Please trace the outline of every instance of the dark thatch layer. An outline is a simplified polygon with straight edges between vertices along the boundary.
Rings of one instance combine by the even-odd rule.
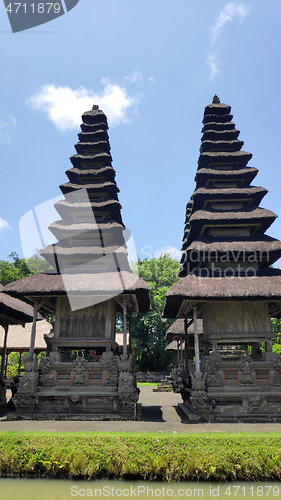
[[[121,246],[82,246],[84,247],[63,246],[60,244],[55,244],[55,251],[58,256],[63,255],[79,255],[92,256],[93,258],[97,255],[105,255],[115,253],[121,254],[122,253],[127,255],[127,251],[125,247]],[[54,255],[54,249],[53,245],[45,248],[41,253],[42,256],[47,255]]]
[[[219,116],[215,114],[209,114],[205,115],[202,121],[203,124],[208,123],[213,121],[214,122],[219,121],[220,123],[224,123],[231,122],[232,118],[233,120],[233,115],[229,114],[219,115]]]
[[[46,296],[56,296],[65,295],[69,293],[76,295],[100,295],[114,294],[119,295],[121,289],[123,294],[134,293],[137,298],[140,312],[145,312],[149,310],[149,295],[150,285],[141,278],[128,272],[124,271],[122,272],[112,272],[92,274],[64,274],[64,275],[48,273],[44,273],[38,274],[21,279],[9,284],[4,287],[4,292],[15,297]]]
[[[99,191],[107,189],[113,190],[117,192],[119,192],[119,190],[115,182],[101,182],[97,184],[96,183],[82,184],[67,182],[69,183],[64,183],[60,185],[60,188],[63,193],[64,194],[71,191],[81,189],[86,189],[90,192]]]
[[[92,151],[92,154],[96,154],[102,152],[102,151],[108,153],[109,153],[111,148],[110,147],[108,140],[108,136],[106,132],[103,132],[104,134],[103,140],[99,140],[102,138],[100,137],[96,137],[96,141],[90,142],[80,142],[75,145],[76,150],[79,156],[80,155],[86,155],[85,151],[89,152]]]
[[[212,186],[208,187],[201,187],[195,190],[193,194],[193,198],[199,195],[204,196],[215,198],[222,197],[220,196],[228,197],[232,195],[242,197],[252,197],[253,195],[262,194],[262,197],[268,193],[268,190],[262,187],[258,187],[252,186],[233,188],[235,187],[223,188],[214,188]]]
[[[193,302],[205,302],[211,300],[266,300],[272,302],[281,301],[281,272],[270,268],[271,273],[263,275],[259,275],[248,277],[200,277],[192,274],[183,278],[169,289],[166,295],[166,301],[164,309],[164,317],[169,318],[176,318],[183,300]]]
[[[206,123],[202,128],[201,132],[204,133],[210,130],[213,131],[221,131],[225,132],[232,131],[232,130],[237,132],[236,135],[237,137],[239,134],[239,132],[235,127],[234,123],[230,122],[223,123],[219,122],[208,122],[210,123]]]
[[[0,284],[0,324],[3,319],[7,319],[10,324],[24,323],[32,321],[33,317],[33,308],[29,305],[22,301],[13,297],[11,297],[2,292],[5,288]]]
[[[218,140],[214,141],[208,140],[203,140],[201,144],[200,151],[201,153],[206,152],[219,151],[217,150],[222,151],[225,149],[225,151],[230,151],[234,152],[235,151],[239,151],[244,144],[244,142],[240,140],[234,140],[228,141]]]
[[[278,216],[269,210],[261,208],[257,208],[252,210],[245,209],[242,211],[235,211],[219,212],[204,210],[198,210],[191,215],[190,221],[202,221],[203,224],[206,221],[234,221],[232,220],[239,221],[261,221],[265,219],[270,219],[274,220]]]
[[[222,170],[224,169],[202,168],[196,172],[196,178],[201,176],[216,177],[214,178],[220,177],[224,178],[225,177],[233,177],[233,180],[236,180],[236,176],[241,177],[249,176],[253,179],[257,174],[259,170],[254,167],[245,167],[247,168],[236,169]]]
[[[79,168],[74,167],[70,169],[67,170],[66,173],[69,177],[70,176],[74,173],[76,177],[83,179],[83,176],[98,176],[102,174],[112,174],[111,177],[115,175],[115,171],[112,166],[108,165],[109,166],[95,166],[95,168],[90,167],[92,168],[78,167]]]
[[[281,252],[281,242],[278,240],[265,235],[254,235],[248,238],[244,237],[240,237],[236,236],[235,239],[232,237],[224,238],[208,236],[199,238],[191,243],[187,251],[192,251],[192,250],[209,252],[216,251],[222,252],[229,251],[240,251],[251,252],[256,251],[260,252],[273,251]]]
[[[242,151],[231,152],[227,152],[223,151],[224,152],[205,152],[200,155],[198,163],[198,169],[207,167],[211,163],[226,163],[226,162],[230,163],[232,162],[239,163],[240,166],[245,167],[250,159],[251,159],[253,154]]]
[[[204,113],[204,117],[207,115],[212,114],[221,116],[222,115],[229,114],[231,111],[231,106],[227,105],[223,103],[213,103],[205,107]]]

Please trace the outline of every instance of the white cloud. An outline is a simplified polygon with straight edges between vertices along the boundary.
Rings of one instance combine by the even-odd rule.
[[[50,120],[55,124],[57,128],[63,131],[76,128],[81,124],[81,116],[84,111],[91,109],[93,104],[98,104],[107,116],[109,124],[113,127],[123,123],[129,123],[127,112],[129,108],[137,106],[140,100],[140,95],[129,96],[125,88],[111,82],[107,77],[102,80],[104,87],[102,92],[96,92],[81,87],[75,90],[67,86],[56,86],[53,84],[48,84],[43,86],[38,94],[31,96],[26,102],[31,108],[45,112]]]
[[[227,22],[232,22],[235,18],[239,18],[241,23],[248,14],[249,14],[251,8],[243,3],[238,4],[232,3],[228,3],[220,13],[216,19],[214,25],[210,30],[211,34],[210,44],[212,49],[207,53],[207,58],[206,63],[210,69],[210,78],[212,81],[219,72],[219,61],[217,52],[214,49],[221,35],[222,31],[225,26]]]
[[[142,75],[139,71],[135,70],[132,74],[122,77],[129,83],[135,83],[139,81],[142,81]]]
[[[1,217],[0,218],[0,232],[5,229],[8,229],[10,227],[8,222],[6,221]]]
[[[10,144],[11,142],[11,130],[16,126],[16,122],[15,118],[11,115],[8,119],[7,121],[0,119],[0,143],[3,144]]]
[[[180,260],[179,259],[181,258],[182,252],[178,249],[175,247],[168,245],[156,251],[154,254],[155,257],[158,258],[162,255],[167,254],[169,254],[172,258]]]
[[[149,81],[153,83],[156,82],[156,78],[152,76],[150,78],[149,76]]]
[[[250,7],[245,5],[242,3],[240,4],[228,3],[216,19],[214,25],[211,29],[211,43],[215,45],[217,41],[221,34],[222,30],[227,22],[232,22],[236,17],[240,17],[240,23],[247,16],[250,11]]]
[[[219,62],[217,53],[212,53],[214,54],[209,53],[207,59],[207,64],[210,68],[210,79],[213,80],[216,75],[220,72],[219,67],[220,60]]]

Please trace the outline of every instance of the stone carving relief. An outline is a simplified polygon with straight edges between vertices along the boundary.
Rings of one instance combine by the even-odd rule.
[[[118,393],[117,402],[118,408],[125,406],[131,406],[138,401],[139,393],[140,392],[137,388],[136,379],[134,372],[134,361],[132,355],[122,355],[117,358],[118,360],[119,375],[118,384]]]
[[[184,388],[184,384],[185,372],[181,367],[175,367],[171,372],[171,383],[175,392],[179,392]]]
[[[116,373],[108,373],[105,381],[105,385],[111,385],[116,386],[118,382],[118,374]]]
[[[213,387],[218,387],[223,385],[223,383],[222,378],[220,374],[210,374],[207,376],[207,380],[208,386]]]
[[[239,370],[243,372],[244,373],[249,373],[253,371],[254,365],[253,360],[248,356],[241,356],[239,363]]]
[[[253,395],[246,397],[243,401],[243,407],[248,411],[259,411],[264,409],[266,405],[266,401],[265,398],[260,395],[256,394],[258,395]]]
[[[195,391],[190,398],[191,403],[194,410],[209,410],[211,407],[210,403],[209,403],[207,394],[203,391]]]
[[[207,374],[206,372],[204,375],[200,372],[193,372],[195,373],[190,373],[192,385],[192,389],[193,389],[196,391],[204,391],[205,389],[205,382]]]
[[[38,368],[38,358],[36,354],[32,355],[31,354],[27,354],[22,356],[23,365],[24,365],[25,372],[36,372]]]
[[[252,375],[248,373],[243,373],[240,380],[240,383],[243,385],[249,386],[254,384],[255,383],[255,379],[254,379],[253,375]]]
[[[274,375],[272,382],[272,384],[277,386],[281,386],[281,373],[278,373]]]
[[[279,355],[277,359],[274,360],[274,367],[276,371],[281,371],[281,356]]]
[[[72,385],[87,385],[88,381],[87,372],[80,372],[78,373],[74,373],[72,379]]]
[[[129,394],[122,394],[122,396],[118,394],[117,399],[117,408],[120,409],[127,408],[125,407],[133,408],[136,403],[137,403],[139,397],[139,393],[137,390]]]
[[[204,358],[204,363],[205,371],[210,374],[214,374],[218,371],[219,367],[219,363],[214,356],[209,356]]]
[[[88,370],[88,361],[85,359],[81,357],[77,357],[73,362],[73,368],[72,368],[74,372],[83,372],[87,370]]]
[[[23,375],[20,379],[19,384],[18,393],[32,394],[38,391],[38,382],[39,374],[36,372],[27,372],[23,374]]]
[[[17,393],[13,398],[12,400],[15,405],[17,409],[24,410],[29,410],[27,411],[33,410],[34,406],[34,401],[32,396],[30,395]]]
[[[112,358],[108,360],[106,366],[107,370],[111,373],[118,373],[118,361],[117,356],[113,356]]]
[[[55,375],[53,374],[45,373],[40,375],[40,384],[43,386],[54,386],[56,383],[55,379]]]
[[[53,362],[50,358],[46,356],[47,357],[41,357],[39,367],[40,371],[41,369],[41,374],[44,374],[49,373],[52,371],[53,367]]]

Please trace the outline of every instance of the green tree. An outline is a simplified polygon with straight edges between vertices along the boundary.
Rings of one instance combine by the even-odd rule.
[[[162,318],[162,314],[165,300],[165,294],[170,287],[179,280],[178,275],[180,266],[178,261],[166,254],[156,258],[138,260],[138,274],[151,285],[151,311],[143,315],[134,314],[132,318],[132,343],[134,355],[137,365],[137,369],[141,371],[157,371],[168,370],[172,359],[171,353],[164,351],[167,343],[164,338],[167,330],[174,321]]]
[[[52,268],[49,263],[45,260],[36,255],[28,260],[22,259],[19,256],[16,252],[12,252],[8,257],[8,261],[0,260],[0,282],[4,285],[22,278],[35,274],[46,271]]]
[[[275,338],[273,342],[273,347],[272,345],[273,352],[276,352],[277,354],[281,354],[281,319],[271,318],[270,322],[271,324],[271,331],[275,334]]]

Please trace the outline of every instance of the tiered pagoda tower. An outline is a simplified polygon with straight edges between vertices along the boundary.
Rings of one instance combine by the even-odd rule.
[[[77,153],[70,158],[73,168],[66,171],[69,181],[59,187],[66,199],[55,204],[55,207],[62,219],[52,224],[49,228],[55,236],[59,242],[45,250],[42,254],[54,268],[59,267],[59,271],[65,273],[81,271],[86,272],[115,272],[116,268],[130,272],[123,232],[125,228],[121,216],[121,206],[118,199],[119,190],[115,181],[115,171],[111,164],[112,160],[107,130],[108,126],[106,115],[94,105],[92,110],[85,112],[82,116],[82,132],[78,134],[79,141],[75,146]]]
[[[8,285],[5,290],[10,294],[35,304],[33,309],[55,314],[54,328],[51,337],[47,339],[50,355],[41,360],[39,378],[36,363],[33,359],[35,328],[32,336],[27,369],[14,400],[18,416],[43,415],[47,418],[78,416],[82,414],[87,418],[135,418],[138,397],[132,357],[127,351],[127,328],[132,312],[146,312],[149,308],[149,286],[144,280],[133,274],[129,266],[125,234],[129,232],[122,223],[121,209],[112,161],[107,130],[108,126],[106,116],[97,106],[83,114],[79,142],[75,146],[77,153],[71,157],[73,167],[66,171],[69,181],[60,187],[65,199],[56,203],[55,207],[61,218],[49,227],[58,240],[56,244],[47,247],[41,254],[53,266],[54,271],[28,277]],[[123,355],[118,357],[118,346],[116,338],[116,312],[123,312]],[[32,384],[26,380],[32,377]]]
[[[281,242],[264,234],[277,216],[272,212],[258,206],[268,190],[250,185],[259,170],[247,165],[252,155],[242,150],[243,142],[238,139],[239,133],[232,121],[231,107],[221,103],[216,95],[212,104],[205,108],[200,153],[195,181],[196,188],[186,208],[186,214],[180,275],[182,279],[167,292],[164,316],[185,318],[186,325],[194,321],[196,365],[189,363],[189,372],[183,392],[184,408],[190,416],[197,414],[237,417],[259,415],[261,419],[271,415],[279,415],[281,391],[281,359],[272,352],[270,317],[281,317],[281,272],[270,267],[281,255]],[[203,333],[204,355],[199,359],[197,323],[199,317],[203,319]],[[245,350],[245,356],[234,356],[235,350],[240,353],[241,345]]]

